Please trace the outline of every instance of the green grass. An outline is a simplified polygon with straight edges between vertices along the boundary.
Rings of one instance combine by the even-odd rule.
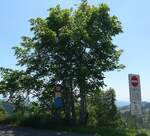
[[[108,128],[104,128],[92,127],[78,127],[74,128],[70,128],[70,131],[73,132],[83,134],[96,134],[102,136],[130,136],[129,133],[132,133],[128,131],[130,130],[120,129],[115,129],[111,128],[113,129]]]
[[[148,135],[146,136],[150,136],[150,130],[146,129],[141,129],[140,128],[139,133],[146,134]],[[145,136],[147,135],[142,135]]]
[[[78,133],[83,134],[97,134],[94,136],[150,136],[150,130],[141,129],[137,130],[126,129],[122,128],[122,129],[109,128],[91,127],[85,127],[81,126],[71,127],[64,126],[63,121],[60,121],[58,126],[58,122],[56,122],[52,121],[49,117],[49,115],[45,116],[46,115],[37,115],[25,117],[23,117],[21,113],[18,112],[18,113],[10,115],[9,114],[5,114],[1,112],[0,115],[0,123],[7,124],[12,124],[17,126],[17,127],[21,126],[37,128],[46,128],[53,131],[62,131]]]

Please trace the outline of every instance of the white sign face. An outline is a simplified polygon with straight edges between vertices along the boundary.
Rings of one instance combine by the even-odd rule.
[[[129,74],[129,83],[130,97],[130,106],[131,114],[134,115],[138,115],[142,114],[142,110],[141,97],[141,91],[140,80],[140,76],[138,75],[133,74]]]

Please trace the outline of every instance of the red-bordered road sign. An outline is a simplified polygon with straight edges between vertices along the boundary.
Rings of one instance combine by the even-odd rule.
[[[134,87],[138,87],[139,83],[139,78],[137,76],[133,75],[131,78],[131,85]]]

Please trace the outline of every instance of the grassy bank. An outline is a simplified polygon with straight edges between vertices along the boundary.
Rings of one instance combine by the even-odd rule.
[[[12,124],[16,126],[17,127],[23,126],[24,127],[30,127],[38,129],[39,128],[44,128],[54,131],[62,131],[78,133],[83,134],[95,134],[98,136],[150,136],[150,131],[148,130],[141,129],[139,130],[134,130],[122,128],[108,128],[92,127],[86,126],[88,127],[78,126],[74,127],[64,126],[63,122],[60,121],[58,124],[58,122],[54,122],[50,119],[48,115],[46,116],[29,116],[23,117],[21,113],[13,114],[2,114],[1,112],[0,117],[0,123],[3,124]]]

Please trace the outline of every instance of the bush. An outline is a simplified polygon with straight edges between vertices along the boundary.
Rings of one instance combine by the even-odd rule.
[[[50,114],[31,114],[27,116],[22,117],[24,118],[20,120],[19,124],[20,126],[24,126],[38,128],[50,128],[54,129],[57,128],[61,128],[65,124],[63,119],[56,120],[52,118]]]
[[[147,136],[149,135],[143,132],[135,135],[138,136]]]

